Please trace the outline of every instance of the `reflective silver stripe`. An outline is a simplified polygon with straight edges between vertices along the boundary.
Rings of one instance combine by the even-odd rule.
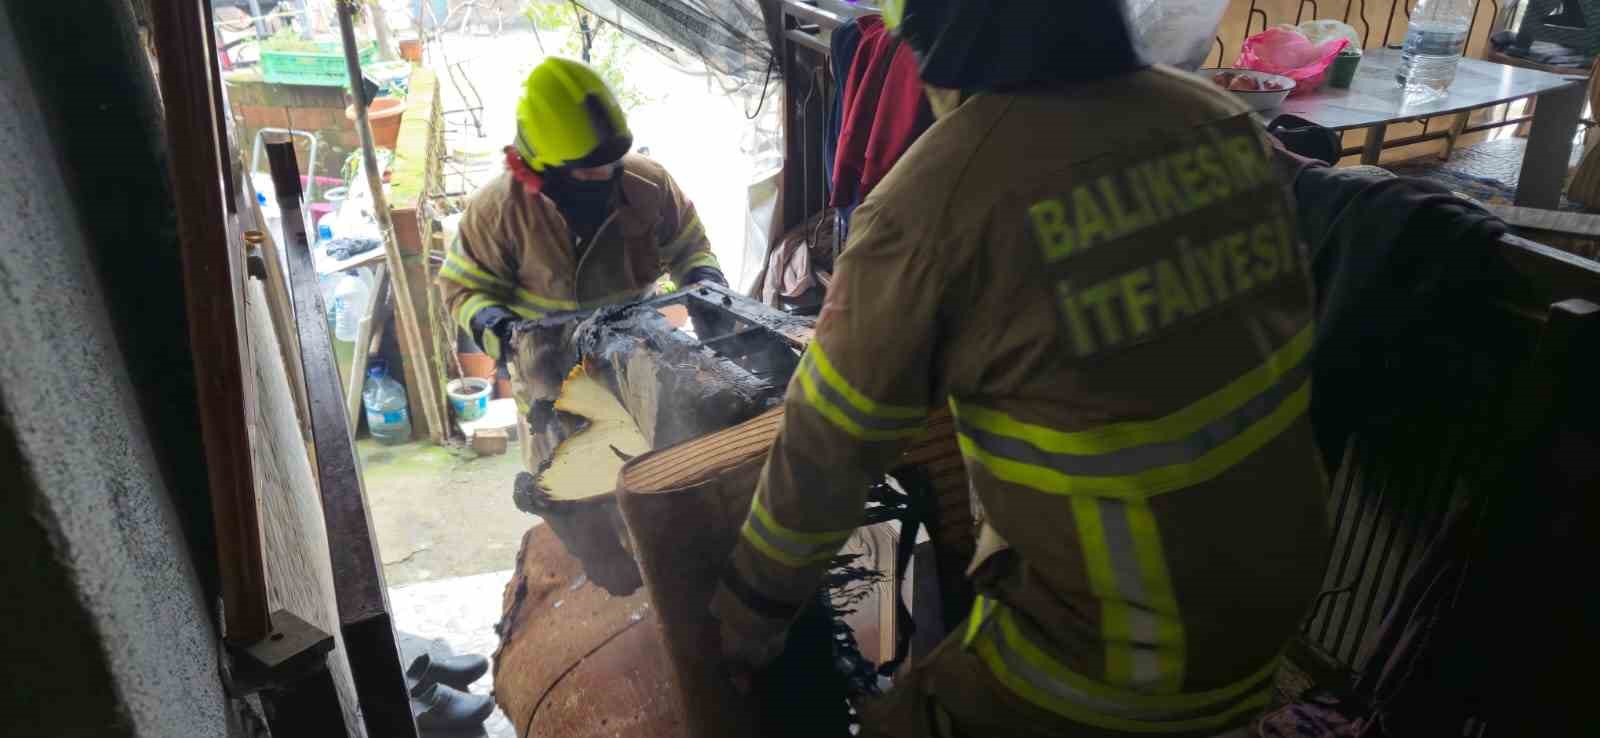
[[[1012,460],[1053,469],[1065,475],[1088,477],[1121,477],[1163,467],[1192,463],[1241,434],[1269,416],[1303,385],[1309,377],[1309,359],[1303,360],[1266,389],[1237,408],[1181,439],[1135,446],[1101,454],[1084,455],[1046,451],[1023,439],[992,432],[962,421],[959,412],[955,415],[958,431],[989,453]]]
[[[1006,669],[1032,686],[1042,690],[1054,699],[1079,706],[1092,712],[1124,719],[1151,722],[1171,722],[1220,716],[1235,706],[1257,696],[1270,685],[1273,673],[1269,671],[1235,696],[1198,707],[1182,708],[1167,708],[1127,704],[1089,693],[1058,678],[1047,669],[1034,663],[1012,641],[1005,627],[987,627],[981,632],[980,637],[987,638]],[[1037,640],[1026,634],[1029,626],[1008,612],[1002,616],[1037,644]]]
[[[1174,681],[1179,675],[1166,672],[1182,669],[1181,658],[1163,665],[1161,651],[1182,644],[1164,643],[1160,628],[1164,617],[1176,625],[1176,614],[1164,615],[1155,610],[1156,599],[1147,589],[1140,563],[1140,554],[1130,525],[1127,501],[1097,497],[1094,502],[1100,509],[1099,517],[1109,565],[1118,602],[1105,602],[1104,606],[1118,608],[1117,616],[1126,626],[1127,644],[1108,643],[1108,648],[1126,646],[1129,665],[1128,677],[1132,686],[1150,688]]]
[[[819,556],[831,557],[848,537],[848,533],[831,542],[808,544],[792,540],[777,532],[770,530],[758,515],[753,514],[748,517],[746,522],[750,532],[759,537],[762,541],[798,562],[811,562]]]
[[[810,350],[803,355],[801,370],[809,374],[819,394],[864,430],[891,433],[915,431],[922,429],[927,421],[922,417],[907,417],[899,418],[868,414],[862,411],[847,398],[833,387],[817,366]]]

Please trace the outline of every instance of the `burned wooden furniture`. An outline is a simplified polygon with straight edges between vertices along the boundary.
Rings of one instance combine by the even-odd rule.
[[[559,452],[561,443],[584,432],[584,421],[561,411],[560,375],[598,380],[622,403],[654,450],[624,463],[615,493],[568,501],[539,488],[535,475],[521,475],[516,493],[518,506],[545,519],[567,553],[580,560],[588,582],[573,581],[574,592],[608,590],[616,596],[585,619],[585,623],[614,621],[622,604],[643,597],[654,623],[654,641],[639,659],[670,661],[670,690],[678,711],[657,718],[694,736],[731,735],[845,734],[845,687],[852,677],[838,669],[833,619],[820,607],[810,609],[793,631],[783,666],[769,671],[777,681],[750,699],[734,694],[720,671],[709,599],[748,510],[756,479],[780,424],[783,395],[811,334],[811,320],[790,316],[714,285],[700,285],[632,305],[602,309],[569,328],[550,321],[527,326],[560,348],[530,344],[522,357],[525,386],[538,389],[528,419],[541,446]],[[948,414],[931,419],[929,434],[913,445],[894,485],[879,485],[862,523],[900,519],[903,533],[895,570],[906,571],[919,519],[940,539],[954,539],[956,553],[938,562],[939,579],[959,582],[973,534],[965,477]],[[523,645],[554,637],[541,631],[558,627],[560,615],[527,609],[525,592],[547,564],[524,561],[508,595],[502,631],[503,668],[510,674],[546,671],[539,648]],[[541,724],[568,719],[536,712],[567,709],[529,696],[555,688],[536,679],[520,686],[501,685],[500,700],[507,711]],[[912,629],[904,607],[886,606],[888,621],[903,637],[894,649],[872,649],[886,662],[904,656]],[[971,600],[943,607],[952,623]],[[859,682],[876,683],[870,663]],[[935,497],[942,490],[956,490],[949,500]],[[959,598],[965,587],[957,582],[949,588]]]
[[[610,479],[590,494],[553,494],[544,476],[565,452],[592,428],[589,418],[562,408],[562,391],[571,381],[589,379],[600,383],[621,403],[641,433],[649,448],[662,448],[737,424],[777,404],[798,361],[799,340],[810,330],[808,321],[789,317],[714,285],[700,285],[636,304],[600,309],[579,321],[577,315],[529,323],[520,329],[516,366],[530,403],[526,419],[531,472],[518,475],[512,495],[518,508],[547,520],[596,582],[618,596],[633,592],[641,583],[632,556],[627,551]],[[679,329],[663,314],[676,309],[693,320]]]

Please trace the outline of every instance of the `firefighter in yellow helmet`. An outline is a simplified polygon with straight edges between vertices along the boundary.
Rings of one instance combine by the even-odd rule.
[[[552,56],[539,64],[528,77],[517,110],[517,137],[506,150],[506,171],[472,195],[437,281],[448,311],[486,352],[500,361],[508,360],[517,321],[632,301],[648,296],[664,273],[680,286],[705,280],[726,284],[695,208],[662,166],[630,151],[633,138],[616,98],[593,69],[577,61]],[[524,415],[528,400],[519,386]]]
[[[889,0],[885,18],[917,53],[939,117],[853,215],[851,231],[812,342],[788,390],[784,423],[762,473],[751,511],[712,605],[731,674],[759,669],[780,651],[786,627],[822,579],[831,557],[860,523],[868,481],[890,467],[932,409],[948,404],[984,522],[968,573],[979,595],[968,619],[864,711],[863,736],[1241,736],[1268,699],[1281,655],[1317,592],[1329,547],[1325,481],[1307,417],[1313,303],[1305,253],[1295,235],[1287,189],[1269,164],[1266,138],[1246,107],[1205,81],[1144,60],[1118,0],[1065,3],[994,3],[989,0]]]

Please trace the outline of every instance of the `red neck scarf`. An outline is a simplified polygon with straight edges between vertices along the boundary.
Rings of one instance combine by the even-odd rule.
[[[532,169],[521,156],[514,146],[506,146],[504,150],[506,168],[519,183],[531,194],[541,193],[543,184],[543,177]]]

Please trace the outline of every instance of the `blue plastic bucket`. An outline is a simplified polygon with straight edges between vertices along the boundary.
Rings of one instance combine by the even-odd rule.
[[[488,402],[494,386],[488,380],[474,377],[450,380],[447,386],[447,396],[452,410],[459,421],[473,421],[481,418],[486,414]]]

